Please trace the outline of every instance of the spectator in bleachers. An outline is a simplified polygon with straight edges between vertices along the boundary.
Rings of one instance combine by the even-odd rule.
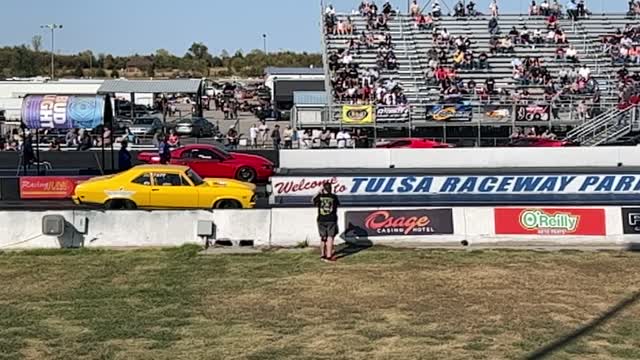
[[[471,16],[474,17],[478,16],[478,12],[476,10],[476,3],[472,1],[474,0],[469,0],[469,2],[467,4],[467,16]]]
[[[578,11],[577,7],[576,0],[569,0],[566,7],[567,13],[570,19],[574,21],[578,20]]]
[[[466,16],[465,11],[465,6],[462,0],[458,0],[458,1],[454,7],[454,16],[457,17],[464,17]]]
[[[481,69],[487,69],[489,68],[488,59],[488,54],[487,56],[486,52],[482,52],[478,57],[478,68]]]
[[[562,30],[558,28],[555,32],[554,35],[554,40],[556,44],[566,44],[568,43],[566,35]]]
[[[533,35],[532,42],[537,45],[545,43],[544,42],[544,38],[542,32],[542,30],[538,28],[534,30]]]
[[[438,0],[435,0],[432,6],[432,15],[435,19],[439,19],[442,15],[442,13],[440,5]]]
[[[423,14],[417,0],[413,0],[410,7],[410,15],[415,18]]]
[[[638,0],[629,0],[628,4],[629,8],[628,12],[628,16],[636,18],[638,15],[640,15],[640,1]]]
[[[577,51],[575,47],[574,46],[570,46],[566,51],[566,59],[571,62],[574,63],[579,63],[579,60],[577,55]]]
[[[389,1],[386,1],[383,5],[383,10],[382,12],[387,19],[388,19],[396,14],[396,12],[397,11],[393,10],[392,6]]]
[[[433,19],[431,15],[432,14],[423,15],[425,14],[421,14],[419,15],[418,15],[415,21],[416,21],[416,27],[421,30],[432,30],[433,26]]]
[[[555,54],[555,59],[561,62],[564,62],[566,58],[566,52],[564,48],[562,47],[558,47],[556,50]]]
[[[500,32],[500,30],[497,18],[493,17],[489,20],[488,29],[489,27],[489,34],[493,36],[499,34]]]
[[[499,15],[499,7],[497,1],[498,0],[492,0],[489,6],[490,13],[492,17],[498,17]]]
[[[547,29],[556,31],[555,30],[558,25],[558,17],[554,14],[550,14],[546,21],[547,27]]]
[[[537,5],[535,0],[532,0],[532,1],[529,7],[528,14],[530,16],[536,16],[540,15],[540,7]]]

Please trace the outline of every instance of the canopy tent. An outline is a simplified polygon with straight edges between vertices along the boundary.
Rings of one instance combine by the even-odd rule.
[[[158,80],[133,80],[119,79],[117,80],[106,80],[98,90],[98,94],[106,94],[127,93],[131,94],[131,102],[135,104],[135,94],[196,94],[196,115],[201,117],[203,116],[202,99],[204,92],[203,80],[197,79]],[[135,115],[134,108],[132,105],[132,119]]]

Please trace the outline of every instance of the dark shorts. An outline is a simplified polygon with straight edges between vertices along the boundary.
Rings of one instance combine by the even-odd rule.
[[[335,238],[338,234],[338,224],[335,222],[318,222],[318,228],[319,234],[322,239],[331,238]]]

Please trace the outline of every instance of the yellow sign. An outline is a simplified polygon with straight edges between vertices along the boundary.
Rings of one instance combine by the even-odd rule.
[[[367,124],[372,124],[374,120],[373,110],[373,106],[369,105],[360,106],[352,105],[344,105],[342,108],[342,123],[349,124],[354,124],[358,125]]]

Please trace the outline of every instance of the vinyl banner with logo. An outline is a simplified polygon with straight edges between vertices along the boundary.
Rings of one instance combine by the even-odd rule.
[[[352,232],[360,237],[413,236],[438,235],[450,235],[454,234],[452,209],[435,209],[433,210],[421,209],[416,210],[383,210],[361,211],[350,211],[346,212],[345,221],[346,221],[345,228],[347,232]]]
[[[460,122],[471,121],[473,115],[471,106],[467,104],[438,104],[427,106],[426,115],[426,121],[443,121]]]
[[[30,95],[24,98],[22,105],[22,121],[28,129],[93,129],[104,123],[105,118],[106,98],[101,96],[51,95]]]
[[[527,106],[518,106],[516,110],[516,121],[522,122],[523,121],[549,121],[551,118],[551,110],[550,106],[546,105],[529,105]]]
[[[622,208],[622,217],[624,234],[629,235],[640,235],[640,208]]]
[[[495,211],[495,227],[496,235],[534,235],[567,236],[575,235],[586,236],[606,236],[605,209],[569,209],[547,208],[497,208]]]
[[[20,177],[19,181],[20,193],[20,199],[38,199],[42,200],[57,199],[71,199],[72,196],[77,185],[81,182],[88,180],[91,177],[73,176],[66,177],[60,176],[43,176],[39,177]]]
[[[442,204],[449,206],[453,204],[468,205],[474,204],[516,205],[520,204],[533,205],[573,205],[577,203],[582,205],[623,204],[636,204],[640,196],[640,174],[621,174],[599,175],[579,174],[571,175],[535,174],[499,174],[494,175],[459,175],[451,176],[407,175],[383,176],[371,175],[327,177],[317,176],[279,176],[271,177],[273,204],[308,204],[311,198],[319,192],[325,182],[332,184],[335,193],[340,196],[345,204],[387,205]]]
[[[403,122],[409,121],[410,117],[410,107],[406,105],[390,106],[379,105],[376,109],[376,122],[380,123]]]
[[[342,108],[342,123],[346,124],[357,125],[362,125],[373,124],[374,121],[373,106],[369,105],[365,105],[361,106],[357,105],[343,105]]]

